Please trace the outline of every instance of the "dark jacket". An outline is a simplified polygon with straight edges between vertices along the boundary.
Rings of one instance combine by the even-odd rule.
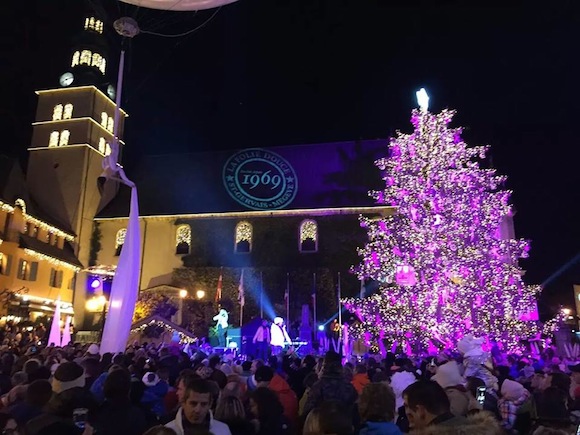
[[[323,374],[321,378],[313,385],[309,392],[308,397],[302,415],[304,417],[308,415],[312,409],[316,407],[325,400],[339,400],[345,404],[348,408],[353,409],[358,395],[353,385],[347,381],[341,373]]]
[[[359,431],[359,435],[402,435],[402,433],[398,426],[391,422],[366,422]]]
[[[142,435],[149,427],[145,414],[140,408],[131,404],[129,399],[122,401],[110,401],[106,400],[97,411],[94,421],[94,427],[97,433],[111,435]]]
[[[504,433],[498,422],[492,414],[483,411],[466,417],[454,417],[451,413],[444,421],[434,422],[425,428],[420,430],[412,431],[413,435],[454,435],[458,434],[481,435],[503,435]]]
[[[229,428],[232,435],[255,435],[255,429],[251,422],[247,420],[241,419],[232,420],[228,421],[222,420],[223,423],[227,424]]]

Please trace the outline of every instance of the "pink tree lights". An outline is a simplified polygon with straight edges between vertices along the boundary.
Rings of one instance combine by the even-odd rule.
[[[482,168],[477,160],[485,158],[487,146],[468,147],[461,137],[461,129],[448,127],[455,112],[446,109],[438,114],[431,114],[423,103],[420,110],[412,111],[413,134],[398,133],[389,143],[389,157],[378,160],[376,164],[384,172],[385,190],[370,193],[378,202],[398,206],[398,214],[378,219],[361,218],[361,225],[367,229],[369,242],[358,251],[363,260],[355,270],[359,278],[371,278],[383,284],[379,292],[365,299],[345,299],[345,306],[362,319],[354,333],[370,332],[376,341],[381,334],[401,345],[427,350],[432,342],[454,347],[457,340],[468,333],[499,339],[513,350],[521,340],[537,333],[537,323],[530,321],[529,313],[534,310],[539,287],[525,285],[522,280],[523,271],[518,264],[518,259],[527,256],[529,247],[526,241],[502,236],[501,225],[511,218],[510,191],[500,189],[506,178],[496,174],[496,170]]]

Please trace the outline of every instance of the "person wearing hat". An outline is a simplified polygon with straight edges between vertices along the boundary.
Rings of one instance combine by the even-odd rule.
[[[165,413],[164,398],[169,390],[169,386],[166,381],[160,379],[156,372],[148,372],[142,377],[142,381],[145,386],[145,390],[141,402],[154,412],[158,417],[162,417]]]
[[[73,410],[83,408],[88,410],[89,422],[97,406],[96,402],[88,391],[84,389],[85,382],[84,371],[82,367],[74,362],[64,362],[58,366],[54,374],[52,385],[53,395],[45,408],[45,412],[27,423],[25,432],[29,435],[36,435],[40,433],[47,434],[64,434],[77,432],[78,430],[73,422]]]
[[[291,343],[291,340],[287,332],[286,327],[282,318],[280,317],[275,317],[270,329],[270,344],[272,348],[272,353],[276,355],[280,353],[286,345]]]

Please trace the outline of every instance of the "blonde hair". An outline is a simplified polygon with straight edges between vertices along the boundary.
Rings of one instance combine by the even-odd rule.
[[[306,418],[304,425],[302,435],[318,435],[322,433],[320,421],[320,412],[319,408],[313,408],[309,413]]]
[[[240,399],[233,395],[223,395],[219,399],[215,413],[215,419],[223,421],[228,421],[238,419],[245,419],[245,412],[244,407]]]

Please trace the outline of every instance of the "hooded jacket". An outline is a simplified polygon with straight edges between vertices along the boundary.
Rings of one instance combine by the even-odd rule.
[[[209,431],[214,435],[231,435],[231,432],[229,428],[225,423],[218,421],[213,418],[213,414],[209,410],[210,423],[209,427]],[[179,408],[175,420],[174,420],[164,426],[175,431],[177,435],[184,435],[184,430],[182,421],[183,415],[183,409]]]
[[[287,382],[279,374],[275,374],[269,384],[269,389],[275,392],[279,399],[284,409],[284,416],[292,423],[296,423],[298,416],[298,400],[296,395]]]

